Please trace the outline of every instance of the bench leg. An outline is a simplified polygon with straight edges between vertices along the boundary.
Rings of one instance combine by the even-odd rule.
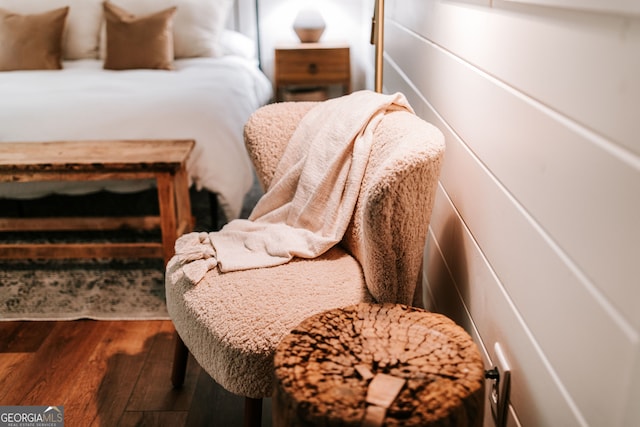
[[[177,220],[177,234],[178,236],[193,230],[194,222],[192,214],[191,204],[189,190],[188,175],[184,166],[178,170],[174,178],[174,185],[176,202]]]
[[[166,265],[174,253],[174,249],[175,241],[177,237],[176,233],[177,227],[176,210],[174,180],[170,173],[160,173],[156,175],[158,196],[162,238],[163,254],[164,260]]]
[[[187,174],[183,166],[173,175],[169,173],[157,173],[156,178],[160,216],[164,262],[165,266],[174,254],[174,247],[176,239],[181,235],[192,230],[193,224]]]

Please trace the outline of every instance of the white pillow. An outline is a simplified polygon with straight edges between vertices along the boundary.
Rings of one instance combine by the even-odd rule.
[[[174,6],[178,7],[173,21],[174,37],[174,52],[175,58],[205,57],[215,57],[223,54],[220,44],[220,36],[225,27],[225,23],[233,4],[233,0],[109,0],[135,16],[150,14]],[[100,38],[100,57],[104,58],[106,38],[102,30]]]
[[[239,32],[232,30],[226,29],[221,33],[220,42],[221,50],[223,55],[230,55],[239,56],[248,59],[256,59],[256,48],[254,40],[247,36]]]
[[[39,13],[66,6],[70,7],[66,20],[65,29],[63,35],[63,58],[68,60],[73,59],[94,59],[98,57],[99,38],[102,19],[102,0],[0,0],[0,8],[21,14],[28,14]]]

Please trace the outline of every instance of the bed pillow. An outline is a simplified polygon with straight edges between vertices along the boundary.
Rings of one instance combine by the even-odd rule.
[[[62,38],[66,17],[70,8],[64,7],[41,13],[24,15],[5,10],[0,8],[0,71],[24,70],[61,69],[62,45]]]
[[[63,36],[63,59],[93,59],[98,58],[99,48],[99,40],[102,17],[102,0],[0,0],[0,7],[21,14],[29,14],[40,13],[54,9],[68,6],[69,10],[66,21],[65,30]]]
[[[174,54],[176,59],[196,57],[217,57],[223,54],[220,44],[220,36],[225,27],[226,20],[231,10],[233,0],[110,0],[110,2],[136,15],[144,15],[176,5],[177,9],[174,21]],[[102,31],[100,45],[101,58],[105,53],[105,40],[104,31]]]
[[[244,34],[233,30],[226,29],[221,33],[220,40],[220,44],[222,55],[228,55],[239,56],[248,59],[257,59],[255,41]]]
[[[138,17],[109,2],[104,2],[104,8],[106,27],[106,54],[104,64],[105,69],[119,70],[134,69],[172,69],[173,57],[173,18],[177,7],[173,7],[144,16]]]

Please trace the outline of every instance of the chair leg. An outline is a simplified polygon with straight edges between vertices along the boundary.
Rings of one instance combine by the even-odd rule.
[[[188,357],[189,353],[188,349],[176,331],[175,336],[175,343],[173,364],[171,378],[172,383],[174,388],[179,388],[183,385],[185,377]]]
[[[261,427],[262,409],[262,399],[257,399],[245,397],[244,410],[244,427]]]

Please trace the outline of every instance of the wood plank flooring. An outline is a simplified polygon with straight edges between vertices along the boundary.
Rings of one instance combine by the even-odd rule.
[[[173,353],[173,324],[169,321],[101,321],[82,320],[69,322],[0,322],[0,406],[13,405],[64,406],[65,426],[159,426],[220,426],[227,427],[242,426],[243,398],[230,394],[220,387],[190,358],[184,388],[173,389],[170,382],[170,373]],[[270,401],[266,399],[263,405],[263,427],[271,426]]]

